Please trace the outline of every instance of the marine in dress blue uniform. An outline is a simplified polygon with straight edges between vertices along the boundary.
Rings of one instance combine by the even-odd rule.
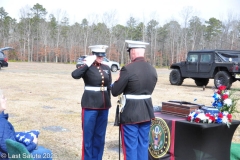
[[[100,57],[104,57],[108,46],[104,45],[96,45],[88,47],[91,49],[93,55],[85,58],[86,64],[78,68],[72,72],[72,76],[74,79],[78,79],[82,78],[84,82],[85,86],[84,92],[82,96],[81,104],[82,108],[82,128],[83,132],[82,153],[82,160],[102,160],[102,157],[104,149],[106,129],[108,120],[108,113],[111,106],[111,97],[110,86],[112,82],[111,73],[109,66],[99,63],[98,58]]]
[[[131,59],[131,63],[121,68],[120,73],[119,79],[115,81],[112,85],[112,95],[117,96],[123,94],[126,98],[125,106],[120,114],[120,123],[122,144],[122,148],[124,156],[124,160],[148,160],[148,143],[149,141],[148,136],[150,129],[151,119],[155,118],[154,113],[151,97],[153,91],[157,82],[157,74],[156,69],[149,64],[144,58],[145,47],[149,44],[144,42],[125,40],[128,45],[128,51]]]

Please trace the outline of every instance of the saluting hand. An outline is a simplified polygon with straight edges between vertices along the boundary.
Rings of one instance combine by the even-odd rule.
[[[85,63],[89,68],[92,64],[96,59],[96,55],[90,55],[92,56],[87,56],[85,59]]]

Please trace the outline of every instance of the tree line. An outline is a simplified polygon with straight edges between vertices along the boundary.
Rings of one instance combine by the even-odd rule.
[[[47,11],[43,6],[37,3],[31,8],[20,9],[21,14],[19,22],[14,18],[10,17],[3,7],[0,8],[0,47],[4,47],[9,46],[15,49],[7,53],[8,59],[11,60],[33,62],[75,63],[78,57],[90,54],[88,47],[90,45],[103,44],[109,46],[107,53],[107,58],[117,61],[123,65],[129,62],[129,57],[126,51],[125,40],[137,40],[151,43],[146,49],[146,58],[148,62],[157,67],[163,67],[168,66],[173,63],[185,60],[187,52],[191,50],[216,49],[223,49],[240,50],[240,20],[229,14],[227,21],[221,21],[213,17],[206,21],[192,14],[191,8],[186,8],[182,12],[182,16],[184,20],[181,26],[177,20],[171,20],[162,26],[160,26],[159,22],[154,18],[147,22],[138,21],[135,17],[130,17],[127,21],[125,26],[116,23],[116,12],[112,11],[104,13],[101,21],[96,17],[84,18],[80,23],[76,22],[70,25],[68,17],[60,13],[56,15],[50,14],[47,19]]]

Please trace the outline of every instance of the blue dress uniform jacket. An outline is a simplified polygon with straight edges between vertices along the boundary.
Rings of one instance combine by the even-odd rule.
[[[113,86],[112,87],[112,94],[113,96],[117,96],[123,93],[125,95],[129,94],[134,95],[151,95],[154,89],[158,79],[156,69],[149,64],[149,63],[145,61],[144,57],[138,57],[131,63],[123,67],[122,68],[120,72],[120,76],[118,80],[114,82]],[[124,109],[120,116],[120,123],[123,124],[128,124],[139,123],[147,121],[149,121],[155,117],[154,114],[152,102],[151,98],[147,98],[149,99],[127,99],[126,102]]]
[[[78,68],[72,72],[72,76],[74,79],[78,79],[83,78],[85,84],[85,88],[86,86],[93,87],[99,87],[103,86],[107,87],[107,91],[96,91],[84,90],[83,96],[82,97],[81,104],[82,108],[91,109],[108,109],[111,107],[111,103],[110,98],[111,100],[111,95],[110,86],[112,82],[111,76],[111,72],[109,66],[101,64],[97,64],[93,63],[89,68],[87,65],[84,65],[79,68]]]

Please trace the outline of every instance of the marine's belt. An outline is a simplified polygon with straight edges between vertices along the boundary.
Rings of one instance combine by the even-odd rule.
[[[125,97],[126,95],[126,99],[146,99],[151,98],[151,95],[136,95],[126,94]]]
[[[91,87],[87,86],[86,85],[85,90],[94,91],[107,91],[107,87]]]

